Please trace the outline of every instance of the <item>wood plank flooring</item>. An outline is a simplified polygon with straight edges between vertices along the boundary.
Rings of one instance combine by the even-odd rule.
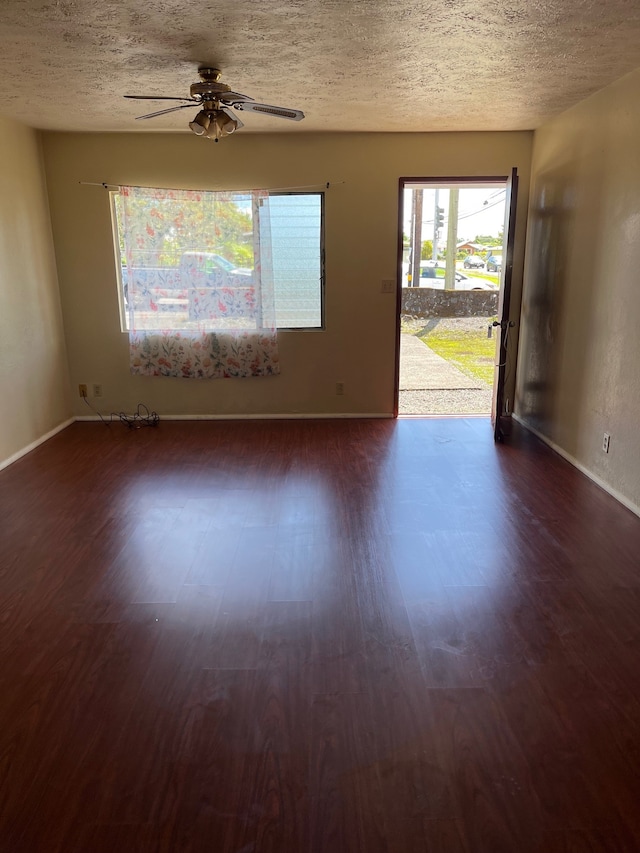
[[[163,423],[156,429],[129,431],[121,425],[75,424],[0,474],[0,851],[9,853],[589,853],[640,851],[640,520],[523,430],[496,447],[486,419],[422,420]]]

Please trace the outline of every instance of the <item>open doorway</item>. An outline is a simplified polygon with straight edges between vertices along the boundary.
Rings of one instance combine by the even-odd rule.
[[[489,415],[495,407],[501,350],[508,334],[508,322],[503,326],[505,284],[510,284],[510,256],[513,247],[507,245],[510,227],[512,177],[456,179],[401,179],[399,220],[402,244],[400,249],[401,303],[399,313],[399,357],[397,410],[399,415]]]

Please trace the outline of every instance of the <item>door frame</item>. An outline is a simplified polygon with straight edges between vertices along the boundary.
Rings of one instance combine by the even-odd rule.
[[[408,184],[422,184],[429,185],[434,188],[449,188],[456,185],[460,187],[467,186],[471,187],[475,184],[483,184],[500,183],[507,186],[511,174],[488,176],[441,176],[421,177],[401,176],[398,181],[398,218],[397,241],[397,277],[396,300],[396,328],[393,417],[398,419],[399,411],[399,382],[400,360],[402,297],[402,274],[404,191]]]
[[[497,353],[497,362],[494,374],[492,409],[491,415],[495,441],[503,441],[510,430],[510,417],[505,410],[505,389],[507,372],[508,344],[510,333],[515,324],[510,318],[511,295],[517,207],[519,179],[517,168],[513,167],[507,183],[505,202],[506,202],[505,213],[503,262],[498,310],[498,326],[499,341]]]

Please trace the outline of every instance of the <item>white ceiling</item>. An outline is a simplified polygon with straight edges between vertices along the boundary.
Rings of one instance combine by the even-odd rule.
[[[303,110],[307,118],[299,123],[244,113],[245,131],[417,131],[530,129],[640,65],[640,2],[633,0],[341,0],[199,0],[0,0],[0,114],[42,129],[98,131],[187,130],[190,110],[136,123],[135,116],[171,105],[160,102],[125,101],[123,94],[186,95],[200,65],[212,65],[223,70],[222,81],[259,101]]]

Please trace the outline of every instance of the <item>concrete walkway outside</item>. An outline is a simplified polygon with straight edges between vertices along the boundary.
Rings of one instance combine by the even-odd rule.
[[[485,386],[481,381],[469,377],[432,350],[419,338],[414,335],[403,333],[401,337],[400,352],[400,390],[443,390],[466,389],[481,389]]]
[[[415,335],[405,333],[401,335],[400,355],[399,414],[487,414],[491,412],[492,389],[480,380],[469,377],[432,350]]]

